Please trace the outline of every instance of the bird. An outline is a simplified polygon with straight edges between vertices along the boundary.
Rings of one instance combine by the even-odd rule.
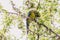
[[[36,10],[30,10],[28,13],[27,20],[26,18],[26,23],[27,33],[28,35],[29,29],[29,25],[32,21],[36,22],[36,18],[40,17],[40,13]]]

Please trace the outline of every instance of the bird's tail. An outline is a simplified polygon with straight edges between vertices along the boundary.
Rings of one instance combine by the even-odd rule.
[[[27,33],[28,35],[29,25],[29,24],[27,20],[26,21],[26,25]]]

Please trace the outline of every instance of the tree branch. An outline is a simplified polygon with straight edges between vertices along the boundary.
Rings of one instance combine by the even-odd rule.
[[[45,24],[38,24],[43,26],[51,32],[53,33],[60,38],[60,35],[59,35],[53,31],[53,30],[48,28]],[[38,22],[37,21],[37,23],[38,23]]]
[[[16,8],[14,3],[12,2],[14,1],[10,1],[13,9],[18,13],[22,13],[21,12],[18,8]]]
[[[30,30],[31,29],[27,30],[38,35],[39,34],[35,32]]]
[[[18,15],[18,14],[13,12],[9,12],[5,9],[1,9],[3,13],[5,10],[5,12],[10,14],[14,14]]]

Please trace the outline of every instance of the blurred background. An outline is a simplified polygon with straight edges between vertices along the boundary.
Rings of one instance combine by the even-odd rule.
[[[60,38],[60,0],[0,0],[0,40],[59,40]],[[30,10],[36,10],[40,13],[40,17],[38,19],[39,24],[40,23],[44,23],[47,27],[48,28],[47,30],[44,26],[40,26],[39,31],[38,29],[39,25],[36,25],[38,24],[32,21],[29,25],[31,25],[29,27],[31,31],[30,31],[28,35],[26,33],[26,20],[28,13]],[[38,35],[36,34],[39,34],[39,38],[37,37]],[[53,32],[51,31],[50,30],[50,29],[54,31]]]

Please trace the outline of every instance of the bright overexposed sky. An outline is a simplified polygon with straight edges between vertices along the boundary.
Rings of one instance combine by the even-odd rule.
[[[12,7],[10,1],[8,0],[0,0],[0,4],[5,8],[3,9],[6,9],[10,11],[12,11]],[[12,0],[17,7],[22,6],[23,6],[23,0]]]
[[[22,40],[26,40],[26,38],[25,34],[23,38],[21,38],[22,34],[22,31],[17,28],[17,24],[16,23],[14,27],[14,25],[9,26],[12,28],[8,30],[10,31],[9,32],[5,34],[8,36],[9,34],[11,38],[11,40],[15,40],[14,37],[15,35],[16,39],[17,40],[17,39]],[[11,12],[15,12],[14,11],[12,8],[11,4],[9,0],[0,0],[0,4],[4,7],[3,8]],[[24,6],[23,5],[23,0],[13,0],[14,4],[15,3],[17,8]],[[3,14],[2,16],[0,12],[0,31],[3,27],[3,25],[1,25],[2,20],[3,16]],[[16,19],[14,22],[17,23]]]

